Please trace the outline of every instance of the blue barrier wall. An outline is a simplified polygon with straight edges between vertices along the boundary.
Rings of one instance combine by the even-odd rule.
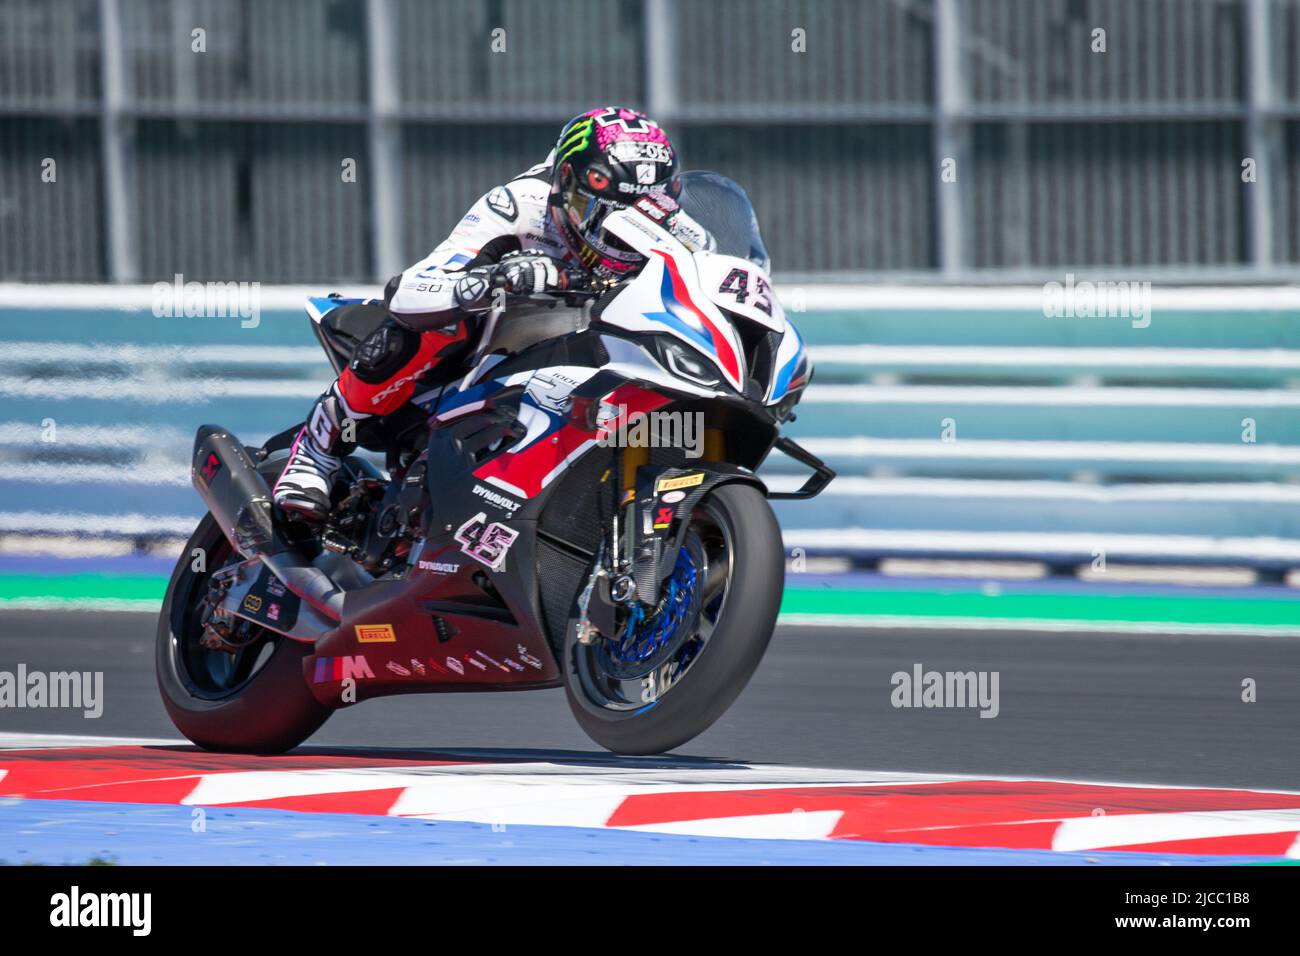
[[[992,308],[864,307],[793,313],[818,361],[817,375],[790,433],[833,464],[841,476],[821,498],[777,506],[791,546],[864,555],[901,554],[1022,555],[1084,560],[1099,549],[1113,556],[1300,567],[1300,312],[1286,308],[1165,309],[1143,328],[1127,319],[1047,318],[1040,309]],[[302,312],[265,311],[254,328],[235,318],[157,318],[147,309],[0,308],[0,535],[73,534],[150,539],[183,535],[202,510],[188,483],[188,451],[195,426],[217,421],[254,443],[299,420],[331,374]],[[764,471],[782,487],[798,482],[798,466],[775,456]]]

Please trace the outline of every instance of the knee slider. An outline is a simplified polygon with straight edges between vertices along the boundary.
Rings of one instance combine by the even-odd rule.
[[[389,319],[358,346],[351,363],[351,370],[358,379],[367,384],[381,384],[401,370],[418,352],[420,341],[419,334]]]

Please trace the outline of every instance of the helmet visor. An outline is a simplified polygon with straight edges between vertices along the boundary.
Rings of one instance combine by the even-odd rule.
[[[602,221],[614,205],[611,201],[587,194],[575,183],[569,187],[564,196],[565,211],[569,221],[577,231],[585,237],[591,237],[600,230]]]
[[[617,201],[606,198],[592,196],[578,188],[576,184],[564,192],[564,214],[584,245],[598,255],[622,261],[634,262],[641,258],[622,242],[604,230],[603,223],[608,214],[621,206]]]

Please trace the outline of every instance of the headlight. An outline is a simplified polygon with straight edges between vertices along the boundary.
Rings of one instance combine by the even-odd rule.
[[[794,409],[801,396],[801,392],[796,392],[787,395],[778,402],[774,407],[774,414],[778,422],[785,422],[793,419],[794,415]]]
[[[666,337],[658,337],[658,344],[661,360],[666,367],[675,374],[692,382],[707,387],[713,387],[719,385],[721,381],[716,371],[703,357],[677,342]]]

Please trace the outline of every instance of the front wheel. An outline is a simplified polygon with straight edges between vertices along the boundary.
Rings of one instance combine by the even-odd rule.
[[[577,619],[570,619],[565,638],[566,697],[578,722],[592,739],[613,752],[630,755],[659,754],[684,744],[711,726],[737,698],[756,669],[773,633],[783,590],[783,554],[779,526],[762,492],[747,483],[726,483],[711,491],[695,508],[673,572],[665,584],[665,598],[652,616],[627,623],[616,641],[599,635],[591,645],[577,640]]]

